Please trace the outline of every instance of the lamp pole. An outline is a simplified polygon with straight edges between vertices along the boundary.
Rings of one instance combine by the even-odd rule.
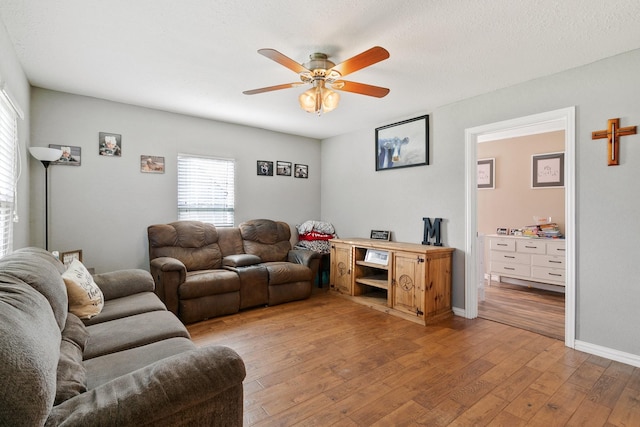
[[[41,160],[41,162],[44,166],[45,170],[45,250],[49,251],[48,244],[48,207],[49,203],[48,190],[48,168],[51,162],[47,160]]]
[[[49,201],[48,190],[48,168],[51,162],[60,159],[63,150],[43,147],[30,147],[29,150],[32,156],[41,162],[45,169],[45,248],[48,252],[48,205]]]

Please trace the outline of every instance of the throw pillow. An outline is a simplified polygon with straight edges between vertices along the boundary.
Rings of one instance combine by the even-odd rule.
[[[91,275],[80,261],[76,259],[70,265],[62,276],[66,286],[69,302],[69,311],[82,319],[88,319],[100,313],[104,304],[104,298],[100,289],[95,283]]]

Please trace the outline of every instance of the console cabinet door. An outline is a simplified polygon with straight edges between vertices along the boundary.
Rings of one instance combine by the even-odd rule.
[[[451,291],[451,283],[452,259],[451,255],[443,256],[434,255],[436,256],[429,256],[427,261],[425,283],[425,305],[424,310],[426,319],[431,318],[436,319],[443,315],[448,315],[452,312]]]
[[[392,283],[393,285],[392,304],[392,308],[399,311],[423,318],[424,316],[424,306],[423,308],[424,294],[425,262],[424,257],[416,254],[399,252],[394,252],[394,266]]]
[[[352,295],[352,272],[351,268],[352,252],[352,246],[349,244],[331,243],[330,266],[330,284],[331,288],[337,291],[348,295]]]

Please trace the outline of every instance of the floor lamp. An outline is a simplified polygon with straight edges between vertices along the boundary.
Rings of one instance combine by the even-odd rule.
[[[51,162],[60,159],[62,152],[60,149],[56,149],[44,147],[30,147],[29,150],[32,156],[41,162],[45,168],[45,248],[48,252],[48,206],[49,202],[48,193],[48,168]]]

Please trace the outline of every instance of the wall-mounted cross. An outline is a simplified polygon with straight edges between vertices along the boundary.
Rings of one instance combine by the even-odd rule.
[[[608,119],[608,129],[592,132],[592,139],[601,139],[608,138],[608,166],[619,165],[619,137],[636,134],[636,126],[632,126],[621,128],[619,126],[619,118]]]

